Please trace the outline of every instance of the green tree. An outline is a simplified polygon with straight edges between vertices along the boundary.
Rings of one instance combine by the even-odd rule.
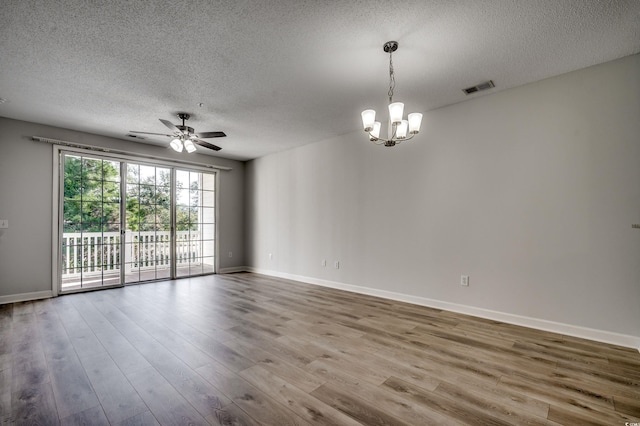
[[[119,169],[117,162],[76,156],[66,156],[64,164],[64,232],[96,232],[117,230],[120,221],[119,208],[120,197]]]
[[[65,156],[64,169],[64,232],[87,232],[118,231],[120,222],[120,173],[119,162],[71,155]],[[164,231],[169,228],[171,221],[171,205],[170,198],[171,176],[169,169],[156,168],[157,173],[141,176],[139,165],[129,165],[127,172],[126,201],[125,209],[128,229],[135,231]],[[178,231],[197,230],[199,194],[198,182],[192,182],[188,189],[184,188],[184,184],[178,180],[175,189],[179,192],[189,190],[189,205],[179,205],[176,209],[176,222]]]
[[[127,179],[127,199],[126,203],[127,221],[127,229],[135,231],[164,231],[169,228],[171,220],[171,196],[170,192],[171,182],[171,176],[168,169],[157,168],[154,175],[140,176],[140,170],[137,166],[129,167]],[[177,205],[176,210],[176,222],[178,231],[197,230],[197,210],[198,192],[195,191],[195,198],[191,197],[191,205],[187,206]],[[183,183],[178,181],[175,188],[178,193],[183,190]],[[195,189],[199,186],[195,183]]]

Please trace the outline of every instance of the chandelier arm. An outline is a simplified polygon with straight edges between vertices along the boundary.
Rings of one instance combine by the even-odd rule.
[[[391,139],[387,139],[379,137],[377,137],[373,136],[371,132],[368,132],[369,136],[374,139],[370,141],[375,143],[378,144],[380,144],[375,142],[379,141],[382,141],[382,143],[390,142],[392,141]]]
[[[395,136],[395,131],[394,133],[390,139],[386,139],[381,137],[377,137],[373,136],[371,132],[366,132],[368,133],[370,137],[374,138],[375,139],[371,141],[377,144],[375,145],[379,145],[383,143],[392,142],[398,144],[404,141],[408,141],[414,138],[416,134],[411,134],[410,136],[403,139],[396,139]],[[381,143],[376,143],[377,141],[381,141]]]

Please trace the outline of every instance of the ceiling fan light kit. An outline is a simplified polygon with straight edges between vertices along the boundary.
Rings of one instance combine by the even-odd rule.
[[[182,152],[183,148],[183,145],[181,140],[177,138],[170,142],[170,147],[176,151],[177,152]]]
[[[164,125],[175,133],[171,135],[167,134],[153,133],[132,131],[129,133],[139,134],[143,134],[163,136],[172,138],[169,146],[177,152],[187,151],[187,153],[192,153],[196,151],[196,145],[217,151],[221,150],[221,148],[201,139],[212,138],[226,137],[225,133],[221,131],[205,132],[196,134],[192,127],[186,126],[185,122],[190,118],[190,114],[186,113],[178,113],[177,115],[182,121],[182,125],[175,125],[167,120],[159,119]]]
[[[388,138],[380,138],[381,122],[375,120],[376,116],[376,111],[372,109],[364,110],[361,115],[364,131],[369,134],[369,139],[376,144],[391,147],[396,145],[404,141],[412,139],[415,135],[419,133],[422,119],[422,113],[412,113],[408,114],[407,119],[403,119],[404,109],[404,104],[401,102],[393,102],[393,97],[395,85],[395,77],[392,58],[392,53],[398,49],[398,42],[394,41],[388,41],[383,46],[383,50],[389,54],[389,88],[388,92],[389,100]]]

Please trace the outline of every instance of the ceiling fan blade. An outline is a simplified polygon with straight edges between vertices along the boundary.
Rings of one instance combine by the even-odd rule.
[[[221,150],[222,148],[205,141],[195,138],[191,138],[191,139],[195,144],[217,151]]]
[[[180,134],[185,134],[181,130],[172,123],[166,120],[160,119],[159,119],[164,125],[173,131],[177,132]]]
[[[220,131],[216,131],[212,132],[207,132],[197,133],[198,138],[214,138],[225,137],[227,136],[224,132]]]
[[[175,135],[171,135],[158,133],[142,132],[138,131],[131,131],[128,133],[141,134],[154,135],[170,137],[175,137]]]

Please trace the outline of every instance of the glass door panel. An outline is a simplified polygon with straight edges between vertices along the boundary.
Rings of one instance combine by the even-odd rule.
[[[204,173],[184,170],[176,170],[176,276],[190,276],[206,274],[215,272],[215,255],[215,174]]]
[[[62,209],[63,213],[61,247],[62,256],[61,275],[61,292],[121,284],[120,281],[120,162],[79,155],[63,154],[63,184]]]
[[[171,172],[170,168],[127,163],[126,192],[125,266],[125,283],[131,283],[171,277]]]

